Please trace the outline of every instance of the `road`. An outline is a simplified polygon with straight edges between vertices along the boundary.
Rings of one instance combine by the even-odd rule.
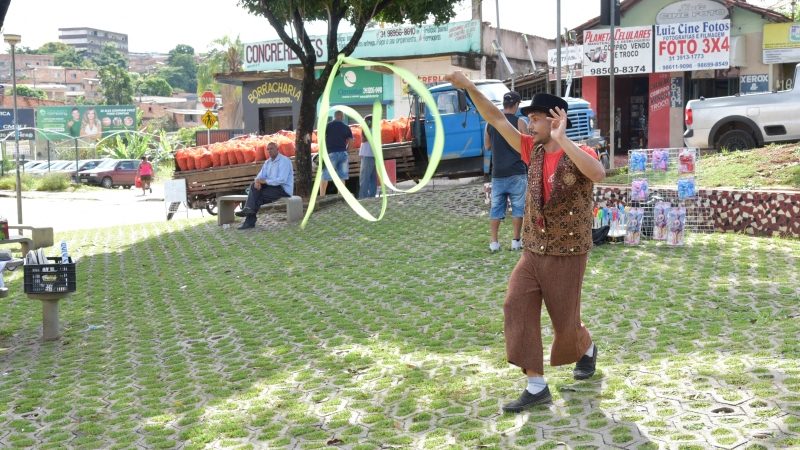
[[[141,190],[110,189],[90,189],[73,192],[23,192],[22,197],[23,223],[27,225],[44,226],[53,226],[55,234],[62,231],[97,228],[128,224],[157,222],[166,220],[166,207],[163,201],[162,185],[153,185],[153,194],[142,195]],[[17,210],[16,197],[14,191],[0,191],[0,214],[8,219],[10,224],[17,224]],[[181,209],[172,220],[179,220],[187,217],[185,207],[181,205]],[[205,211],[189,210],[188,217],[202,217],[203,214],[208,215]]]

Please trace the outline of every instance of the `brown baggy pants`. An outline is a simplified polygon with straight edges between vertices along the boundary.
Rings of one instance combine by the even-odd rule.
[[[592,340],[589,332],[580,319],[580,300],[582,283],[587,261],[589,255],[563,256],[539,255],[524,250],[520,260],[512,272],[504,305],[505,331],[507,358],[511,364],[543,374],[543,354],[541,332],[541,308],[543,299],[551,320],[554,333],[554,339],[551,350],[550,363],[553,367],[578,361],[591,345]]]

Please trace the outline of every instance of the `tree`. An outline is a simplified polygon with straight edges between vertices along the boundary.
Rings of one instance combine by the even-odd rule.
[[[374,19],[390,23],[402,23],[407,21],[413,24],[424,23],[432,17],[437,24],[447,22],[455,16],[454,8],[461,0],[307,0],[303,1],[289,0],[239,0],[239,4],[252,14],[264,16],[279,35],[280,39],[296,54],[304,70],[301,86],[302,90],[296,138],[296,154],[297,172],[295,188],[300,196],[309,197],[311,188],[311,143],[310,136],[316,121],[316,106],[340,53],[349,56],[355,49],[368,23]],[[315,69],[318,62],[314,47],[305,28],[306,21],[327,20],[327,60],[318,78],[315,78]],[[337,41],[339,25],[344,20],[350,22],[355,29],[351,38],[340,48]],[[286,27],[291,27],[296,40],[290,35]]]
[[[126,58],[117,48],[115,44],[108,42],[102,46],[99,54],[93,58],[94,62],[101,68],[106,66],[113,65],[123,69],[127,69],[128,65]]]
[[[222,97],[224,108],[219,111],[220,128],[241,128],[242,104],[242,87],[217,83],[213,76],[218,73],[225,73],[241,71],[241,56],[245,48],[237,35],[236,40],[226,36],[212,41],[211,48],[198,65],[197,78],[197,90],[198,94],[206,90],[220,93]]]
[[[47,42],[35,50],[32,50],[31,53],[45,55],[53,55],[54,59],[54,65],[70,68],[86,67],[91,65],[90,62],[85,59],[82,52],[78,52],[75,48],[61,42]]]
[[[131,77],[125,69],[113,64],[100,68],[99,77],[101,85],[101,91],[105,99],[105,104],[110,105],[117,105],[132,104],[134,92]]]
[[[41,89],[33,88],[28,86],[22,85],[17,85],[17,96],[29,97],[41,99],[47,99],[47,95],[45,91]],[[13,95],[14,90],[10,89],[6,95]]]
[[[139,83],[135,91],[143,95],[162,96],[167,97],[171,96],[173,90],[169,83],[163,78],[157,75],[148,75],[139,81]]]
[[[197,64],[195,60],[194,49],[190,46],[183,44],[179,44],[168,53],[167,66],[160,71],[159,75],[165,79],[172,87],[181,89],[187,92],[195,92],[197,89]]]

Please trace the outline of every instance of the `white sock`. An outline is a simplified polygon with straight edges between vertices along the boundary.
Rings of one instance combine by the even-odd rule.
[[[593,354],[594,350],[595,347],[593,342],[587,350],[585,354],[586,356],[590,356],[590,358]]]
[[[528,377],[527,391],[532,394],[537,394],[544,390],[548,386],[543,377],[539,376],[537,377]]]

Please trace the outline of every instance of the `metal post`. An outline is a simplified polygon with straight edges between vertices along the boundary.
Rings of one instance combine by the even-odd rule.
[[[499,0],[495,0],[496,12],[496,23],[497,27],[496,32],[497,44],[498,42],[498,47],[503,48],[501,47],[500,32],[500,27],[499,6]],[[498,77],[498,78],[502,79],[503,78]],[[512,82],[513,84],[513,79],[512,78]],[[512,86],[512,91],[513,89],[513,85]]]
[[[79,154],[77,138],[74,138],[75,158],[76,163],[75,176],[75,182],[80,185],[80,181],[78,173],[79,171]]]
[[[12,71],[13,103],[13,112],[14,110],[13,122],[15,141],[16,178],[16,187],[17,213],[18,225],[23,223],[21,195],[21,182],[19,158],[19,133],[18,120],[16,75],[15,56],[15,45],[21,41],[21,35],[5,34],[5,40],[11,47]]]
[[[47,170],[48,168],[48,173],[50,172],[51,158],[51,150],[50,141],[48,141],[47,150],[47,157],[48,165]]]
[[[0,164],[0,176],[5,176],[4,168],[5,164],[6,154],[6,143],[4,139],[1,143],[2,147],[2,164]]]
[[[615,165],[614,158],[616,146],[615,125],[615,78],[614,74],[615,64],[614,52],[615,42],[615,7],[616,0],[608,0],[610,3],[610,44],[609,48],[610,58],[609,83],[609,100],[610,110],[609,133],[610,145],[609,165],[610,169],[614,169]]]
[[[561,0],[557,0],[557,25],[556,48],[556,80],[555,95],[560,97],[561,95],[561,35],[560,31],[561,27]]]

